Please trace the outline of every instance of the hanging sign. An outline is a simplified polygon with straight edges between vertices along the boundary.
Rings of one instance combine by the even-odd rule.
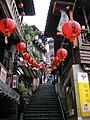
[[[17,75],[13,75],[12,86],[12,88],[17,88],[18,79]]]
[[[60,32],[62,32],[62,27],[64,24],[65,23],[70,20],[69,19],[69,18],[67,14],[64,10],[60,10],[61,14],[60,20],[58,24],[57,30]]]
[[[4,67],[0,64],[0,80],[1,80],[5,83],[6,82],[7,72]]]
[[[79,72],[78,75],[78,85],[79,91],[80,105],[81,113],[82,117],[86,117],[90,116],[90,88],[89,83],[88,74],[83,72]]]

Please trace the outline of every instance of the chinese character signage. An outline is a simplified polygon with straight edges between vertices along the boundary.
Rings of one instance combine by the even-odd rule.
[[[83,72],[79,72],[78,75],[78,82],[79,94],[80,102],[80,106],[82,117],[86,117],[90,116],[90,89],[88,77],[88,74]]]
[[[17,75],[13,75],[12,86],[12,88],[17,88],[17,79],[18,81]]]
[[[6,82],[7,72],[5,68],[0,64],[0,80],[1,80],[5,83]]]

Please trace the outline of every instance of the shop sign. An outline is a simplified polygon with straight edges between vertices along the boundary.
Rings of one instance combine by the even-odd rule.
[[[6,82],[7,72],[2,65],[1,67],[0,65],[0,80],[1,80],[5,83]]]
[[[80,104],[80,108],[82,117],[86,117],[90,116],[90,88],[89,83],[88,74],[83,72],[79,72],[78,75],[78,84],[79,92]]]
[[[17,75],[13,75],[12,86],[12,88],[17,88],[18,79]]]

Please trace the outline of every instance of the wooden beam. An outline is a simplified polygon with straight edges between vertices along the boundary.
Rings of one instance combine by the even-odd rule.
[[[57,1],[55,1],[53,7],[53,14],[56,15],[60,15],[60,10],[62,9],[66,11],[68,6],[70,6],[70,9],[73,9],[73,6],[75,6],[75,3],[69,2]]]

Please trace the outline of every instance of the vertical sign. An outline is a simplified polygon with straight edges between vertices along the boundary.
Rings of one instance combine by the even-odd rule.
[[[12,88],[17,88],[17,75],[13,75],[12,86]]]
[[[82,117],[86,117],[90,116],[90,89],[88,77],[88,74],[83,72],[79,72],[78,75],[78,82],[79,94],[80,102],[80,106]]]
[[[0,65],[0,80],[1,80],[5,83],[6,82],[7,72],[2,65],[1,67]]]

